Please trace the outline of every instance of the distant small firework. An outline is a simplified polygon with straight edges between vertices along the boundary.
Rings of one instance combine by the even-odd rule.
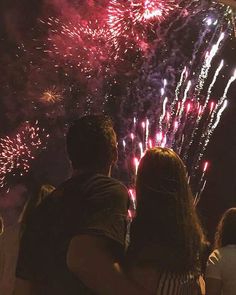
[[[45,91],[40,99],[42,102],[51,103],[55,103],[61,100],[62,99],[62,95],[54,89],[50,90],[50,89]]]
[[[18,132],[13,136],[7,136],[0,139],[0,187],[2,187],[6,184],[5,181],[6,175],[10,173],[14,175],[14,171],[20,172],[20,175],[23,175],[29,171],[31,161],[44,149],[46,144],[46,139],[50,136],[45,133],[44,129],[39,129],[38,122],[32,125],[28,121],[20,127]]]

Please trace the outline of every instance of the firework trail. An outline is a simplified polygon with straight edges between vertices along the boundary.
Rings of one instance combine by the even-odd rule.
[[[201,91],[208,76],[209,71],[211,67],[213,59],[216,55],[219,49],[221,44],[225,37],[225,33],[221,33],[216,43],[216,44],[213,45],[210,51],[206,53],[206,57],[203,65],[198,79],[199,79],[199,81],[196,87],[196,98],[199,99],[199,97],[198,97]]]
[[[208,106],[209,101],[212,91],[213,88],[220,73],[223,68],[224,64],[224,63],[223,59],[215,72],[214,76],[210,85],[209,86],[207,93],[207,95],[203,106],[200,105],[199,114],[199,116],[198,116],[194,127],[192,132],[191,137],[189,144],[189,148],[193,144],[196,132],[197,132],[199,125],[199,124],[201,121],[203,114],[205,114],[206,107]],[[186,158],[187,157],[188,149],[186,149],[184,157]],[[212,110],[213,105],[211,103],[211,109],[210,113],[212,113],[213,108]],[[204,136],[204,130],[202,133],[201,140]],[[207,124],[209,122],[206,122],[206,126]],[[198,165],[197,166],[198,168]]]
[[[203,155],[203,154],[207,147],[209,143],[211,137],[214,131],[218,125],[220,121],[222,115],[227,106],[228,102],[227,100],[226,100],[229,89],[232,84],[236,79],[236,71],[235,69],[234,75],[232,75],[227,84],[224,90],[223,96],[221,98],[215,107],[214,110],[211,115],[209,125],[208,123],[207,129],[203,135],[202,136],[202,141],[200,142],[200,146],[202,146],[202,149],[200,153],[197,162],[197,166]]]
[[[212,90],[220,73],[223,68],[224,64],[224,61],[222,60],[219,66],[215,72],[214,76],[210,85],[209,86],[207,93],[207,96],[204,104],[202,109],[202,113],[200,117],[201,118],[203,113],[205,110],[208,104],[209,100],[211,96]]]
[[[185,67],[182,72],[180,78],[180,79],[175,90],[175,98],[172,103],[171,106],[171,113],[173,116],[173,110],[175,106],[178,101],[181,88],[185,77],[187,77],[187,68]]]
[[[195,196],[194,201],[194,205],[196,206],[200,200],[202,194],[205,188],[207,181],[206,179],[205,181],[205,175],[207,171],[209,168],[209,162],[206,161],[203,166],[202,174],[199,182],[199,189]]]
[[[166,114],[166,107],[168,100],[168,99],[166,96],[163,103],[163,111],[161,117],[160,115],[159,127],[160,133],[162,130],[163,119],[165,118]]]
[[[180,121],[184,110],[186,99],[187,101],[187,96],[189,93],[189,91],[192,85],[192,81],[188,81],[186,88],[184,92],[184,94],[183,98],[181,102],[181,105],[179,113],[178,120]]]

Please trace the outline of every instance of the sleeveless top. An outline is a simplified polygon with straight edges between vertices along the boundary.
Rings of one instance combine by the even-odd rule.
[[[165,272],[166,273],[161,274],[160,279],[158,283],[157,289],[155,294],[158,295],[195,295],[200,294],[200,290],[195,277],[191,274],[189,274],[191,273],[178,275],[179,274],[173,274]]]

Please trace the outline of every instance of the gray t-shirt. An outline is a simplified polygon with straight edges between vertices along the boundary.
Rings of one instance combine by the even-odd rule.
[[[83,175],[75,177],[69,180],[51,194],[33,213],[27,222],[21,242],[16,272],[16,276],[22,279],[33,281],[40,287],[34,293],[38,295],[65,295],[92,294],[92,292],[76,277],[67,269],[66,258],[67,250],[70,242],[73,237],[80,234],[87,234],[100,236],[104,237],[110,241],[111,251],[118,260],[123,257],[125,246],[126,223],[128,204],[128,193],[126,188],[119,182],[109,177],[97,174],[98,175]]]
[[[214,250],[209,257],[207,264],[206,273],[206,278],[210,278],[217,279],[222,281],[222,294],[227,295],[235,295],[236,293],[236,245],[230,245]]]

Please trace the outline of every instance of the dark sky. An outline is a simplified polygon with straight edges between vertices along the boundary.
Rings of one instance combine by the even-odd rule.
[[[203,194],[199,205],[200,211],[203,221],[207,226],[211,233],[221,213],[227,208],[236,204],[236,134],[235,130],[236,122],[236,84],[234,84],[229,93],[229,105],[223,115],[220,123],[213,136],[206,153],[206,158],[210,161],[210,165],[206,189]],[[1,0],[0,5],[0,32],[1,36],[0,51],[2,57],[0,67],[2,71],[0,82],[0,106],[2,110],[7,105],[7,109],[15,107],[19,115],[23,115],[21,107],[24,107],[24,101],[15,106],[11,106],[9,100],[7,103],[5,97],[13,88],[18,92],[23,91],[21,83],[17,84],[16,80],[19,81],[27,71],[22,63],[17,64],[15,60],[13,61],[16,50],[16,45],[22,43],[31,44],[32,32],[32,28],[37,27],[37,18],[41,13],[43,9],[42,0]],[[220,58],[224,58],[229,67],[229,72],[236,67],[236,38],[231,38],[225,47]],[[9,131],[16,126],[20,120],[17,116],[6,122],[7,114],[3,113],[0,122],[1,130]],[[12,62],[17,69],[17,77],[13,74],[9,75],[11,82],[6,88],[4,73],[3,69],[5,68],[8,76]],[[56,160],[52,160],[51,166],[54,166],[54,171],[62,169]],[[218,85],[219,89],[215,92],[222,93],[222,85]],[[51,150],[57,149],[55,143]],[[85,1],[78,1],[78,6]],[[54,181],[58,182],[61,176]],[[60,157],[63,157],[63,152]]]

